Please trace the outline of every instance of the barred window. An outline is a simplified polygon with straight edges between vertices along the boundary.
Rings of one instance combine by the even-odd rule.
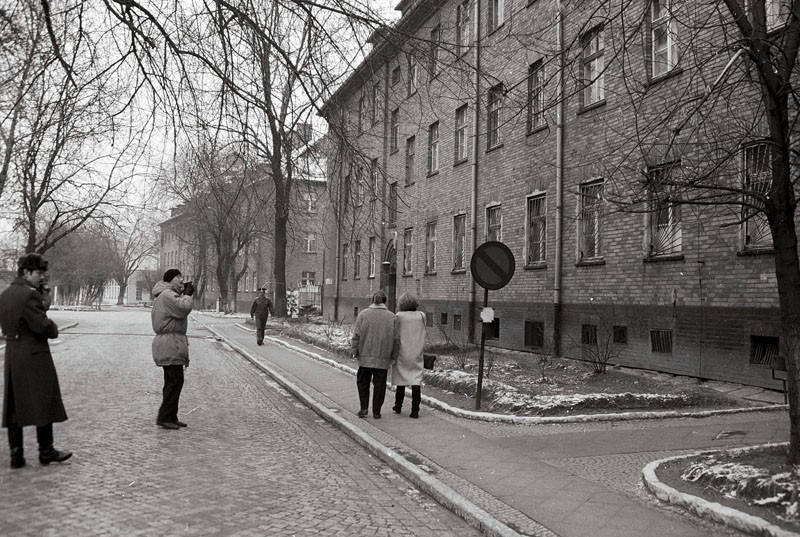
[[[580,186],[580,221],[579,260],[590,259],[602,257],[601,237],[602,227],[602,208],[604,183],[600,181]]]
[[[541,194],[528,199],[527,254],[526,264],[531,264],[543,262],[546,258],[546,194]]]
[[[528,122],[528,133],[543,126],[545,122],[544,117],[544,69],[543,62],[540,60],[530,66],[528,76]]]
[[[768,194],[772,184],[772,174],[770,146],[765,142],[744,147],[743,152],[743,185],[745,192],[742,209],[743,235],[743,249],[765,249],[772,248],[772,235],[767,219],[763,211],[765,198]]]
[[[648,169],[650,235],[649,256],[672,255],[681,253],[682,248],[682,229],[680,205],[673,195],[675,178],[680,166],[680,162],[654,167]]]
[[[654,329],[650,330],[651,348],[651,352],[660,353],[671,354],[673,346],[673,330]]]

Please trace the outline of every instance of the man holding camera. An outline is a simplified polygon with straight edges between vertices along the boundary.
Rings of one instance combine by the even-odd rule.
[[[178,419],[178,408],[180,396],[184,382],[184,370],[189,364],[188,339],[186,335],[188,323],[188,316],[192,309],[194,288],[191,282],[184,283],[181,272],[174,268],[166,271],[162,281],[156,283],[151,293],[154,299],[151,315],[153,329],[156,335],[152,343],[153,358],[157,366],[163,367],[164,373],[163,397],[156,421],[157,425],[165,429],[176,430],[187,425]]]

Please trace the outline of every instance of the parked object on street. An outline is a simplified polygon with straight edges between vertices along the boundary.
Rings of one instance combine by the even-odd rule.
[[[359,365],[356,382],[358,390],[360,404],[359,417],[366,417],[369,407],[370,381],[373,385],[372,411],[375,419],[381,419],[381,409],[385,398],[386,384],[390,362],[397,342],[397,318],[386,306],[386,293],[379,291],[373,294],[372,304],[358,315],[354,324],[351,347]]]
[[[189,365],[188,339],[186,335],[188,324],[188,315],[192,310],[194,289],[190,282],[185,287],[182,275],[178,269],[169,269],[165,273],[162,281],[156,283],[151,293],[154,298],[154,303],[151,313],[152,326],[156,335],[152,343],[152,352],[155,363],[164,369],[164,384],[162,392],[162,403],[159,409],[156,424],[162,428],[174,430],[187,425],[178,419],[179,400],[184,382],[184,371]]]
[[[47,339],[58,338],[58,326],[46,315],[50,301],[46,278],[48,263],[40,254],[30,253],[19,258],[17,277],[0,296],[0,326],[6,339],[4,375],[5,388],[4,393],[2,426],[7,428],[11,457],[11,469],[25,467],[23,426],[36,425],[40,464],[47,465],[53,462],[63,462],[71,457],[72,453],[56,450],[53,446],[53,423],[67,421],[67,416],[63,403],[58,379]]]
[[[397,328],[399,342],[393,355],[392,376],[392,384],[396,386],[394,412],[400,414],[405,394],[405,387],[410,385],[412,394],[412,403],[410,417],[418,419],[421,396],[421,384],[423,377],[423,367],[424,363],[423,350],[427,334],[425,313],[417,310],[418,304],[417,300],[411,293],[404,293],[398,301]]]

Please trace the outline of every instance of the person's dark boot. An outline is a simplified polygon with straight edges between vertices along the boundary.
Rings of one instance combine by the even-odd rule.
[[[72,456],[72,452],[65,452],[54,449],[52,445],[46,448],[40,448],[39,457],[40,464],[47,465],[53,462],[64,462]]]
[[[26,463],[24,456],[24,451],[22,447],[11,448],[11,459],[10,466],[12,469],[16,469],[24,467]]]

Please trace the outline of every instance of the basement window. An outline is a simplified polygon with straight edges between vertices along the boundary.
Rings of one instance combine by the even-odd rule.
[[[771,364],[773,357],[777,356],[779,351],[779,338],[767,336],[754,336],[750,335],[750,363],[756,365],[763,365],[768,366]]]
[[[673,331],[671,330],[653,329],[655,330],[650,330],[651,348],[652,352],[657,353],[672,354],[673,338]]]

